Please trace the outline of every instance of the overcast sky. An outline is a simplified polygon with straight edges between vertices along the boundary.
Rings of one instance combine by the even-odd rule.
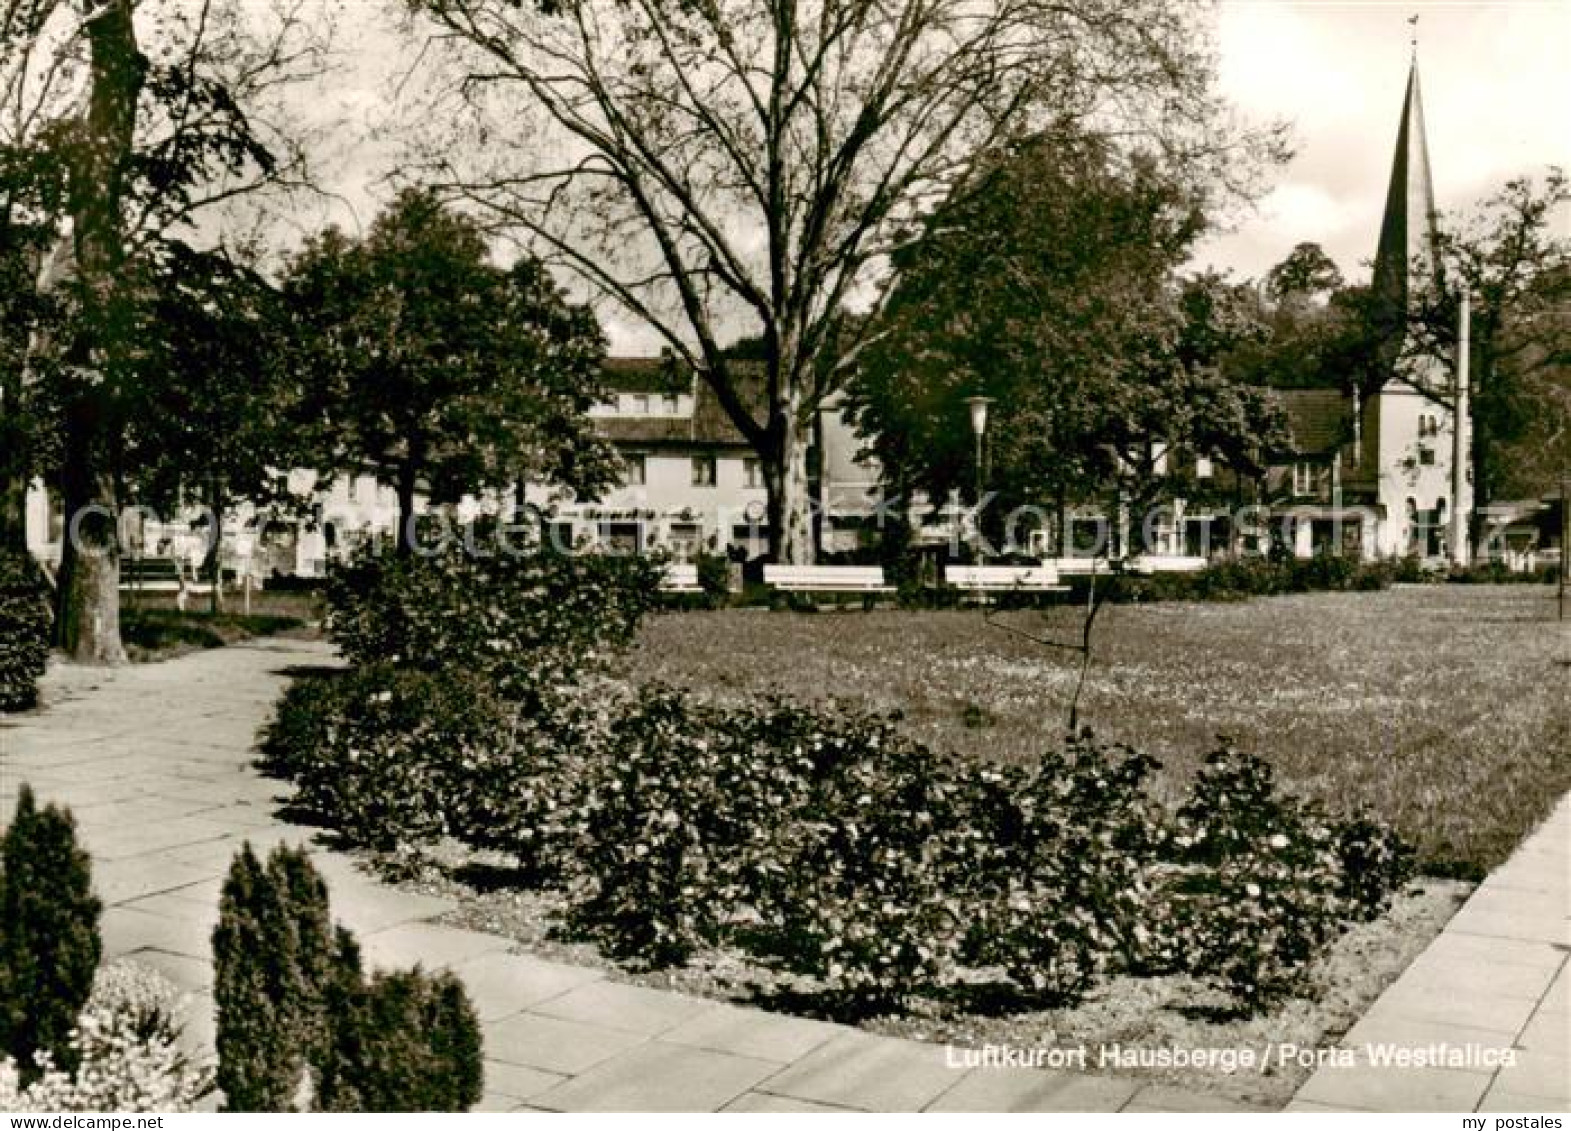
[[[1571,0],[1223,0],[1218,31],[1222,90],[1247,117],[1257,121],[1285,120],[1291,127],[1295,158],[1274,174],[1272,191],[1234,229],[1208,240],[1196,255],[1195,265],[1230,269],[1236,278],[1259,277],[1301,241],[1319,241],[1352,281],[1363,279],[1374,252],[1412,49],[1408,19],[1417,12],[1418,56],[1437,205],[1442,213],[1468,208],[1515,175],[1540,174],[1549,164],[1571,165]],[[328,101],[364,122],[390,94],[389,75],[398,71],[385,25],[387,0],[345,0],[352,78],[339,77]],[[369,221],[386,189],[372,176],[391,151],[365,137],[338,153],[337,186],[343,198],[331,217],[352,228]],[[615,353],[653,353],[659,341],[616,310],[601,310]],[[326,217],[300,217],[312,229]]]
[[[1571,167],[1571,0],[1494,0],[1479,2],[1336,0],[1232,0],[1223,5],[1220,29],[1222,89],[1248,115],[1291,122],[1296,157],[1278,173],[1273,190],[1235,232],[1209,241],[1197,260],[1233,270],[1240,277],[1258,277],[1302,240],[1319,241],[1351,280],[1367,276],[1366,262],[1374,255],[1412,47],[1407,19],[1417,12],[1418,60],[1437,206],[1441,212],[1467,209],[1514,175],[1541,172],[1550,163]]]

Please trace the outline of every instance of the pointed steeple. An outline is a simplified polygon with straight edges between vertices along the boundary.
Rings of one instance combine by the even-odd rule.
[[[1413,295],[1434,286],[1437,278],[1438,254],[1434,198],[1420,90],[1416,53],[1410,71],[1401,115],[1391,175],[1373,271],[1373,290],[1394,321],[1405,321]]]

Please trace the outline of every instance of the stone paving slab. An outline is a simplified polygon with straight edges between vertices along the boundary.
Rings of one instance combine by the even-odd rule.
[[[602,979],[590,982],[536,1006],[535,1012],[547,1016],[650,1037],[669,1031],[703,1013],[719,1009],[718,1003],[649,988],[610,982]]]
[[[1299,1091],[1290,1110],[1309,1103],[1325,1109],[1384,1111],[1564,1110],[1571,1081],[1571,999],[1567,993],[1567,961],[1571,951],[1571,902],[1564,880],[1571,857],[1571,796],[1567,796],[1503,866],[1485,880],[1432,943],[1348,1033],[1342,1044],[1358,1053],[1355,1065],[1322,1066]],[[1374,1063],[1363,1051],[1368,1044],[1381,1044],[1410,1049],[1477,1047],[1499,1056],[1508,1052],[1518,1063],[1498,1066],[1476,1052],[1463,1064],[1432,1063],[1424,1067]]]
[[[723,1005],[702,1012],[661,1035],[659,1040],[786,1064],[792,1063],[846,1031],[845,1027],[818,1021]]]
[[[763,1091],[800,1100],[880,1112],[913,1112],[922,1110],[963,1079],[966,1070],[947,1066],[945,1050],[849,1030],[770,1078]]]
[[[496,1020],[512,1016],[604,976],[599,971],[543,961],[527,956],[503,954],[490,954],[462,963],[457,971],[469,988],[477,1011],[482,1021]]]
[[[1098,1111],[1117,1111],[1125,1108],[1141,1089],[1138,1082],[1112,1077],[1018,1068],[999,1068],[972,1072],[930,1104],[927,1110],[935,1112],[977,1112],[1000,1113]]]
[[[716,1111],[780,1070],[778,1064],[714,1051],[668,1044],[648,1043],[535,1097],[532,1105],[564,1112],[657,1112]]]
[[[580,1074],[620,1053],[645,1043],[642,1037],[625,1031],[609,1030],[593,1025],[523,1012],[503,1020],[484,1024],[486,1056],[506,1063],[569,1075]]]

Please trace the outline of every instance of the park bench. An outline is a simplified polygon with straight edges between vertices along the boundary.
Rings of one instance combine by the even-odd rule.
[[[864,608],[870,608],[877,594],[894,592],[894,587],[885,582],[882,567],[842,566],[799,566],[766,564],[764,570],[764,583],[781,593],[840,594],[858,594],[862,596]]]
[[[1134,559],[1131,563],[1132,571],[1147,577],[1159,573],[1181,573],[1198,572],[1208,564],[1206,557],[1181,555],[1144,555]]]
[[[1068,587],[1060,583],[1057,570],[1052,564],[1021,566],[951,565],[945,568],[945,582],[963,592],[986,593],[1008,592],[1036,594],[1067,591]]]
[[[120,588],[147,592],[181,592],[182,565],[172,558],[126,558],[121,561]],[[207,581],[186,577],[184,591],[205,593],[211,587]]]
[[[694,594],[703,592],[699,582],[696,564],[674,562],[667,565],[660,586],[662,593],[681,594]]]
[[[1115,567],[1107,557],[1075,556],[1044,559],[1043,566],[1054,570],[1059,577],[1074,576],[1107,575],[1115,571]]]

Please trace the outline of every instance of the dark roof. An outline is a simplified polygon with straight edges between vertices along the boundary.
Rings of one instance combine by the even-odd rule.
[[[612,442],[632,446],[749,446],[706,381],[689,376],[681,379],[676,363],[657,358],[609,359],[606,364],[607,384],[617,392],[660,392],[691,391],[696,402],[692,416],[596,417],[596,424],[601,434]],[[742,384],[742,397],[756,419],[761,418],[764,401],[761,375],[755,363],[732,363]],[[662,385],[639,385],[651,372],[669,374]]]
[[[602,367],[606,387],[614,392],[661,394],[686,390],[692,378],[684,365],[670,358],[655,357],[651,358],[606,358]]]
[[[1332,389],[1288,389],[1271,391],[1285,412],[1295,454],[1331,454],[1352,437],[1352,408],[1350,398],[1340,391]]]

